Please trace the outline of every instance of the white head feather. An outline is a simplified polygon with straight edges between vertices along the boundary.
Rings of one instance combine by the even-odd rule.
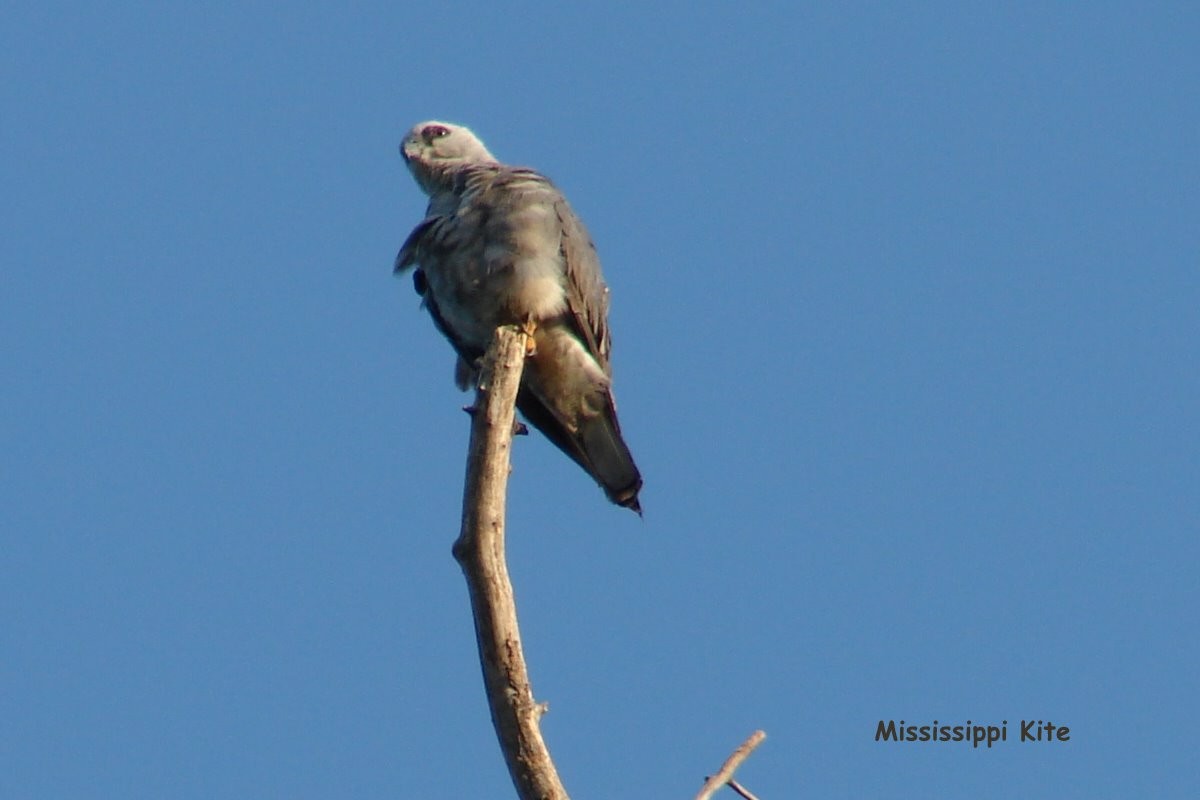
[[[400,152],[415,179],[425,192],[431,195],[448,186],[449,180],[455,170],[467,165],[487,163],[496,163],[496,159],[477,136],[466,127],[449,123],[433,120],[416,124],[401,142]]]

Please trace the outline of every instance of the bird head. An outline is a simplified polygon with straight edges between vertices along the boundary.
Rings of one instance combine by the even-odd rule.
[[[461,166],[482,163],[494,163],[496,160],[479,139],[466,127],[438,121],[426,121],[418,124],[411,129],[401,143],[400,152],[405,162],[417,181],[427,193],[432,194],[444,180],[444,176]]]

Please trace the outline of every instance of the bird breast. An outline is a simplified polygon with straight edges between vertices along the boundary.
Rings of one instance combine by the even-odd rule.
[[[565,273],[560,247],[561,230],[554,209],[538,203],[527,203],[515,208],[498,209],[484,205],[465,205],[456,213],[454,239],[425,270],[442,317],[461,339],[481,349],[485,348],[495,328],[500,325],[553,319],[566,312]]]

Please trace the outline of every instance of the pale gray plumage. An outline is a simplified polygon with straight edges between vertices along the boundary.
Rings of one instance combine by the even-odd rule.
[[[430,199],[425,219],[411,232],[396,258],[397,273],[415,265],[414,282],[439,330],[449,339],[460,356],[455,380],[466,389],[475,378],[477,363],[499,325],[521,325],[533,331],[535,351],[527,361],[517,405],[524,416],[595,479],[613,502],[640,512],[641,477],[621,436],[611,389],[610,338],[607,323],[609,296],[591,238],[561,192],[546,178],[532,169],[501,165],[474,134],[465,127],[434,121],[417,124],[404,139],[400,151],[415,179]]]

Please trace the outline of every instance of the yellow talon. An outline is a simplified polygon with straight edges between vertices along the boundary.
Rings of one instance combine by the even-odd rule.
[[[537,327],[536,321],[530,315],[520,327],[521,331],[526,334],[526,340],[525,345],[526,353],[526,357],[531,357],[536,354],[537,350],[536,342],[534,337]]]

